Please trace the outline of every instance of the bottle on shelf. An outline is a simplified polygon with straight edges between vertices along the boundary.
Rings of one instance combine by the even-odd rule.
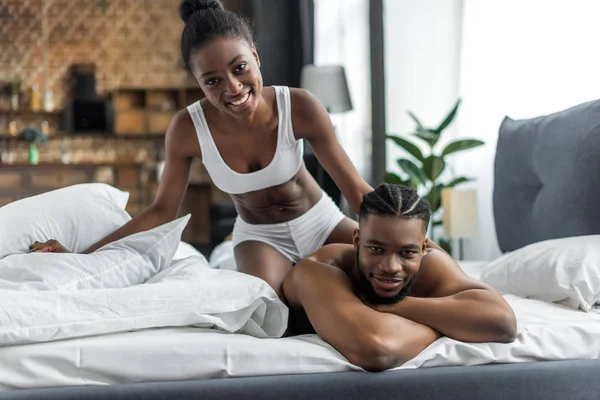
[[[30,106],[31,110],[35,111],[39,111],[41,108],[41,97],[39,88],[37,84],[33,84],[31,91]]]

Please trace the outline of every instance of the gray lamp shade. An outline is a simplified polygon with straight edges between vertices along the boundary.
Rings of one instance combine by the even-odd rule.
[[[305,65],[302,70],[300,86],[309,91],[318,98],[325,107],[329,113],[337,113],[352,110],[352,104],[346,78],[345,71],[343,66],[325,66]]]

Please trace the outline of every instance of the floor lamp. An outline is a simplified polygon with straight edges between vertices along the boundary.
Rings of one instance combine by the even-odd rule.
[[[478,227],[477,208],[477,199],[475,190],[461,190],[446,188],[442,190],[443,223],[445,236],[450,239],[458,239],[459,247],[459,260],[463,260],[464,255],[462,238],[476,236]]]

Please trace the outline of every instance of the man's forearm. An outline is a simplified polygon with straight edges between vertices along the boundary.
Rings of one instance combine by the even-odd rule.
[[[439,337],[439,333],[427,326],[393,315],[386,315],[375,311],[363,304],[352,291],[351,283],[344,271],[306,259],[295,266],[286,279],[283,288],[286,297],[293,307],[304,310],[316,332],[323,340],[331,345],[352,363],[368,370],[381,370],[398,366],[416,355]]]
[[[513,340],[515,334],[514,317],[504,308],[496,305],[496,299],[493,293],[483,289],[475,289],[465,291],[449,297],[431,298],[408,297],[395,305],[378,307],[379,311],[391,313],[430,327],[451,338],[466,342],[509,342]]]

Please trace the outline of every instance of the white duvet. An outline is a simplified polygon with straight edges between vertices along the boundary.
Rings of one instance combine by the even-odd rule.
[[[333,348],[314,334],[290,338],[278,338],[284,328],[287,310],[261,282],[243,274],[206,268],[206,261],[200,255],[179,260],[144,284],[126,289],[81,291],[77,297],[73,294],[44,297],[39,292],[29,300],[21,296],[27,310],[37,309],[36,324],[28,323],[24,315],[11,321],[13,329],[10,335],[6,329],[2,334],[2,343],[14,345],[0,347],[0,390],[57,386],[110,384],[286,374],[317,373],[358,370]],[[588,313],[562,305],[504,294],[518,318],[518,337],[513,343],[463,343],[447,338],[440,338],[417,356],[397,369],[427,368],[432,367],[600,358],[600,313],[597,309]],[[72,327],[43,331],[63,312]],[[463,268],[471,276],[478,278],[480,265],[462,263]],[[73,339],[30,344],[26,343],[69,336]],[[41,305],[46,299],[53,301],[53,307]],[[16,300],[9,300],[14,307],[19,307]],[[39,315],[45,310],[49,315]]]
[[[0,290],[0,346],[25,344],[155,328],[192,326],[217,329],[228,332],[237,332],[259,337],[279,337],[285,332],[287,321],[287,307],[279,301],[274,291],[262,280],[240,273],[210,269],[202,256],[193,256],[176,261],[143,283],[123,288],[105,288],[50,290]]]
[[[360,370],[316,335],[307,335],[291,338],[259,338],[247,335],[202,328],[179,327],[149,330],[35,344],[0,347],[0,390],[57,386],[111,384],[181,380],[194,380],[265,375],[320,373]],[[464,343],[446,338],[441,338],[399,369],[406,369],[464,365],[479,365],[493,363],[514,363],[573,359],[600,359],[600,313],[584,313],[561,305],[507,295],[507,299],[514,309],[518,319],[518,338],[511,344],[489,343]]]

